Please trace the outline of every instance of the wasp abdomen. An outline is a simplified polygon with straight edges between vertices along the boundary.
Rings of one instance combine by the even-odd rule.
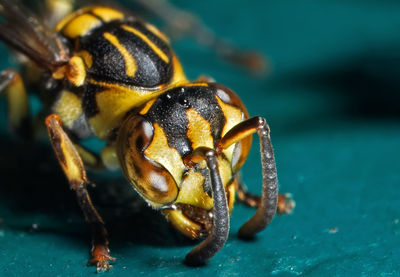
[[[109,23],[97,29],[91,34],[83,37],[80,41],[79,51],[84,50],[90,53],[93,62],[91,67],[87,68],[88,77],[97,81],[101,81],[125,84],[142,87],[154,87],[168,82],[171,78],[173,72],[171,60],[172,56],[171,51],[167,44],[144,27],[140,22],[121,22]]]
[[[167,83],[171,80],[173,74],[172,51],[169,46],[167,38],[158,30],[154,27],[133,16],[127,16],[120,12],[107,7],[90,7],[78,11],[58,24],[57,30],[72,42],[74,52],[82,56],[86,63],[87,69],[87,78],[102,82],[109,82],[142,87],[153,87]]]

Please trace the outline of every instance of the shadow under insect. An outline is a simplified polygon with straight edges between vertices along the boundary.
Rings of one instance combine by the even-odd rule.
[[[18,232],[32,232],[64,236],[86,244],[90,242],[89,233],[89,225],[84,222],[84,218],[76,200],[75,194],[69,189],[69,185],[58,165],[56,158],[49,145],[31,142],[27,143],[19,142],[4,136],[0,140],[0,173],[2,177],[2,184],[0,188],[0,213],[2,220],[0,228]],[[123,177],[114,178],[105,174],[92,173],[88,176],[97,186],[88,188],[99,211],[103,216],[109,231],[110,241],[114,248],[123,247],[128,243],[163,246],[195,244],[174,230],[160,213],[150,208],[138,195]]]

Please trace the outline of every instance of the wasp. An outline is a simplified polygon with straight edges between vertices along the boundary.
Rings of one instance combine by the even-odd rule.
[[[121,168],[127,180],[149,206],[160,211],[175,228],[191,239],[206,238],[186,256],[185,260],[188,265],[202,265],[222,248],[228,237],[230,214],[233,208],[236,194],[241,201],[258,208],[256,212],[239,230],[240,237],[249,238],[261,231],[270,223],[276,212],[279,197],[279,207],[292,202],[278,194],[277,175],[269,127],[266,120],[261,117],[250,117],[245,107],[239,98],[232,90],[205,77],[192,81],[188,80],[176,55],[171,48],[168,37],[157,28],[129,12],[103,5],[95,5],[84,7],[65,15],[57,9],[64,17],[53,26],[48,26],[37,16],[16,0],[0,0],[0,13],[3,19],[0,25],[0,38],[14,50],[27,58],[23,62],[28,73],[24,80],[39,84],[42,90],[44,122],[52,146],[60,166],[77,198],[78,202],[86,220],[92,227],[92,246],[90,263],[96,265],[99,272],[109,270],[114,259],[110,254],[105,223],[93,204],[87,188],[91,183],[86,174],[86,169],[100,165],[107,169]],[[0,74],[0,88],[8,99],[10,124],[19,134],[26,134],[29,127],[28,94],[21,76],[17,71],[6,69]],[[239,172],[249,153],[253,132],[259,135],[263,182],[261,196],[257,197],[247,192],[240,181]],[[81,141],[94,136],[107,143],[99,154],[93,153],[81,145]],[[47,1],[55,6],[63,1]]]

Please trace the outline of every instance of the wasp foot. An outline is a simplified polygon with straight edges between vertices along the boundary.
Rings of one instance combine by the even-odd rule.
[[[291,193],[286,193],[284,194],[278,194],[277,213],[279,215],[291,214],[297,204],[293,198]],[[239,187],[237,194],[238,200],[248,206],[258,208],[261,202],[261,197],[257,195],[252,194],[242,187]]]
[[[278,196],[278,200],[277,211],[279,215],[288,214],[289,214],[292,212],[296,205],[296,203],[292,197],[292,194],[288,193],[284,193],[286,194],[279,194]]]
[[[96,269],[97,273],[101,273],[106,271],[110,271],[112,269],[112,265],[108,262],[114,262],[117,260],[116,259],[110,256],[108,247],[103,245],[96,245],[93,251],[92,252],[93,258],[89,261],[89,265],[96,265]]]

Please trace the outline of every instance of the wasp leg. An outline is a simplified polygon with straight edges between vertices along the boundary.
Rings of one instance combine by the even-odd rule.
[[[115,146],[110,145],[103,147],[101,151],[101,155],[96,154],[82,146],[78,144],[74,144],[74,145],[82,160],[85,166],[93,170],[105,170],[103,169],[114,170],[120,168],[117,156]]]
[[[226,60],[241,66],[249,70],[254,73],[261,74],[265,73],[266,69],[266,58],[261,54],[255,51],[249,51],[243,50],[231,44],[215,35],[209,28],[207,28],[201,20],[193,14],[178,8],[170,3],[166,0],[135,0],[149,11],[154,14],[164,22],[171,35],[178,36],[189,36],[195,39],[199,43],[213,50],[217,55]]]
[[[226,194],[219,172],[218,167],[217,155],[214,150],[205,148],[199,148],[194,151],[196,156],[197,155],[205,157],[210,173],[212,190],[212,196],[214,205],[213,210],[213,227],[211,232],[207,238],[199,245],[187,254],[185,261],[188,265],[196,266],[204,264],[207,260],[216,254],[224,245],[229,235],[229,211]]]
[[[242,226],[239,231],[239,236],[243,238],[250,238],[262,230],[270,223],[276,212],[278,197],[278,187],[276,167],[275,162],[272,145],[270,138],[270,129],[264,118],[258,117],[254,117],[240,123],[234,127],[222,138],[217,147],[217,151],[218,153],[248,136],[256,132],[258,133],[260,140],[260,148],[262,168],[263,183],[262,190],[261,200],[256,212],[255,215]]]
[[[261,202],[261,196],[252,193],[248,191],[246,186],[242,182],[240,174],[238,174],[236,178],[236,188],[238,201],[243,203],[248,206],[258,208]],[[277,211],[278,215],[290,214],[294,209],[296,204],[292,197],[291,193],[287,193],[283,194],[278,194],[278,198]]]
[[[115,259],[110,256],[108,247],[107,232],[104,226],[104,222],[93,205],[89,194],[86,187],[90,182],[86,175],[82,160],[72,142],[63,129],[61,120],[59,116],[53,113],[46,118],[46,124],[51,143],[55,152],[60,165],[70,184],[71,189],[74,190],[77,196],[78,202],[84,214],[86,220],[91,224],[92,230],[92,259],[88,262],[91,264],[96,264],[98,272],[108,271],[112,268],[108,261],[115,261]]]
[[[0,91],[5,93],[7,98],[8,113],[9,119],[9,123],[12,129],[16,134],[22,138],[30,138],[32,134],[31,131],[31,127],[29,119],[29,113],[28,98],[26,90],[23,82],[21,77],[19,73],[12,69],[6,69],[0,73]]]
[[[82,146],[78,144],[74,143],[74,146],[79,155],[83,162],[84,166],[92,170],[101,170],[105,169],[105,167],[102,158],[97,154]]]
[[[104,167],[108,169],[109,170],[115,170],[119,168],[120,168],[120,166],[119,161],[117,156],[116,151],[115,145],[108,145],[104,147],[101,152],[101,157]]]
[[[111,171],[120,168],[119,162],[117,157],[116,150],[114,146],[110,145],[103,147],[101,151],[101,155],[96,154],[82,146],[78,144],[74,144],[74,145],[80,156],[85,166],[93,170],[102,170],[106,169]]]

